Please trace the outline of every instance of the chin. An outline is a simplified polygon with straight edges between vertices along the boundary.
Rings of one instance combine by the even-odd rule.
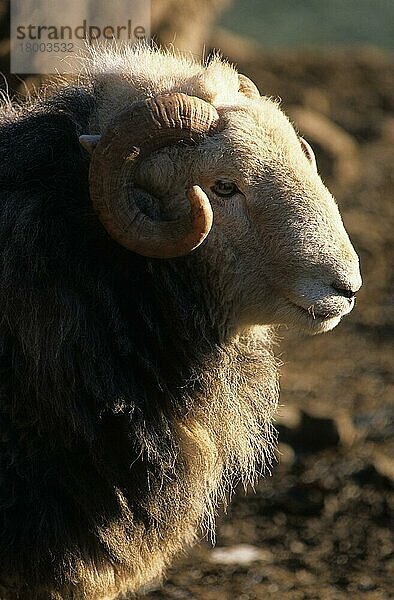
[[[309,335],[315,335],[328,332],[335,328],[340,323],[342,315],[328,316],[315,315],[304,309],[294,304],[290,303],[278,309],[276,317],[277,319],[276,324],[280,324],[285,325],[301,333]]]
[[[315,335],[328,332],[335,328],[339,323],[341,321],[341,317],[334,317],[332,318],[322,319],[320,320],[316,319],[312,322],[306,323],[294,323],[293,326],[298,329],[303,333],[310,335]]]

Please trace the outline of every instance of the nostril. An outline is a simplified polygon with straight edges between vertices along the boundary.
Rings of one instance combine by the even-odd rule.
[[[353,290],[349,288],[345,288],[335,284],[332,284],[333,289],[341,295],[349,299],[353,299],[355,296],[357,290]]]

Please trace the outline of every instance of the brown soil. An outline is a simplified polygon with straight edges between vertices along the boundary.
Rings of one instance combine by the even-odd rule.
[[[394,67],[387,57],[372,48],[321,55],[284,54],[273,56],[251,56],[239,67],[259,85],[262,93],[282,98],[284,108],[296,117],[302,107],[302,123],[308,129],[309,117],[317,114],[328,119],[344,148],[333,151],[331,140],[313,139],[322,176],[336,196],[347,228],[361,259],[364,284],[354,312],[333,332],[313,338],[301,338],[284,331],[281,349],[284,362],[280,414],[278,420],[281,456],[271,475],[262,479],[255,492],[237,490],[227,515],[219,517],[216,550],[205,540],[172,568],[164,585],[145,595],[144,599],[243,600],[354,599],[377,600],[394,598],[394,542],[389,520],[394,506],[393,483],[394,428],[391,380],[392,348],[390,344],[393,327],[391,306],[390,268],[393,263],[391,247],[394,179]],[[242,553],[241,559],[233,554],[236,549]]]

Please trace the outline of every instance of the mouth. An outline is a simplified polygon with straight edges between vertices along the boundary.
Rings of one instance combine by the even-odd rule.
[[[290,298],[287,300],[294,306],[309,314],[313,319],[324,320],[335,318],[340,318],[351,312],[355,304],[355,299],[354,297],[347,300],[346,306],[333,306],[329,299],[328,301],[323,300],[315,301],[307,307],[303,304],[296,302]]]
[[[344,316],[351,312],[355,304],[354,296],[345,296],[331,286],[321,285],[317,282],[316,286],[310,283],[281,289],[278,295],[275,313],[276,323],[290,326],[304,333],[312,335],[326,332],[335,328]]]
[[[320,307],[320,313],[312,304],[308,309],[288,299],[288,309],[292,324],[301,329],[305,332],[313,335],[326,332],[331,330],[337,326],[342,318],[343,314],[332,314],[328,311],[323,313]]]

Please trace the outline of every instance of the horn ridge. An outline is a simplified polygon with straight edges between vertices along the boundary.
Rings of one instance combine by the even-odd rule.
[[[252,99],[256,99],[260,98],[260,93],[257,87],[253,82],[253,81],[244,75],[239,73],[238,77],[239,85],[239,91],[247,97]]]
[[[215,108],[203,100],[180,93],[157,96],[135,103],[117,116],[104,133],[93,153],[90,166],[89,177],[90,196],[94,208],[105,229],[114,240],[128,249],[147,256],[160,258],[170,258],[186,254],[199,246],[209,233],[213,217],[208,198],[201,188],[194,186],[188,190],[186,197],[190,207],[190,213],[174,221],[155,221],[143,213],[136,204],[136,196],[138,191],[133,184],[133,177],[137,162],[156,150],[183,142],[193,143],[203,134],[208,134],[218,122],[219,116]]]

